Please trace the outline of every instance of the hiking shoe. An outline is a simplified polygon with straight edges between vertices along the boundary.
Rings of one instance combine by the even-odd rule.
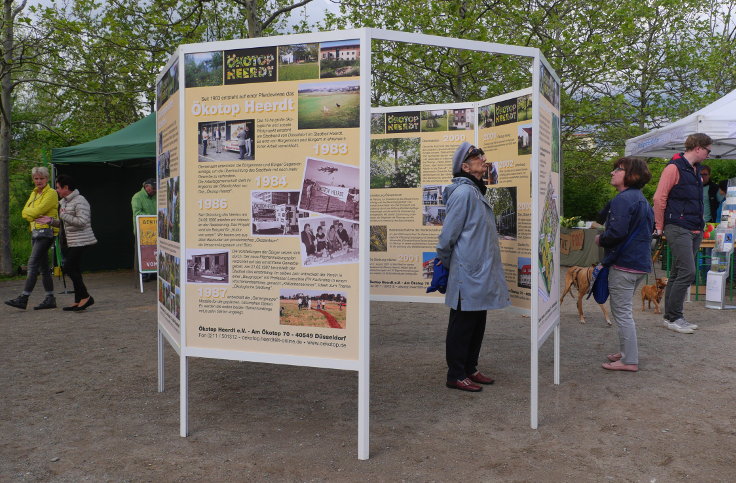
[[[34,310],[51,309],[55,308],[57,307],[55,297],[52,295],[46,295],[46,296],[42,302],[38,305],[34,307]]]
[[[28,300],[28,295],[22,294],[14,299],[9,300],[4,302],[5,304],[13,307],[25,310],[27,306]]]
[[[665,319],[663,325],[667,328],[674,331],[681,333],[687,334],[691,334],[695,331],[690,326],[684,319],[680,318],[675,321],[669,321]]]

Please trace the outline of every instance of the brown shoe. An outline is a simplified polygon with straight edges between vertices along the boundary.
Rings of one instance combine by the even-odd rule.
[[[477,392],[482,391],[483,387],[474,384],[470,379],[466,378],[462,380],[450,381],[446,381],[446,386],[449,388],[472,392]]]
[[[475,373],[468,376],[468,380],[469,379],[474,382],[480,384],[490,385],[494,383],[495,382],[493,378],[486,376],[478,371],[475,372]]]

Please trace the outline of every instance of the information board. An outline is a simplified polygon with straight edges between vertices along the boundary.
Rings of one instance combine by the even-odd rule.
[[[181,262],[180,225],[180,159],[179,155],[180,131],[180,108],[179,84],[180,66],[178,58],[174,56],[157,85],[157,164],[157,242],[158,294],[159,326],[176,349],[180,348],[181,293],[180,266]]]
[[[360,40],[347,40],[184,52],[185,77],[184,118],[186,176],[184,182],[186,223],[184,263],[185,268],[186,346],[204,356],[210,351],[229,351],[357,361],[359,356],[359,313],[358,309],[360,241]]]

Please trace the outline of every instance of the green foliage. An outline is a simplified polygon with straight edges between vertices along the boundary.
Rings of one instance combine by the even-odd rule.
[[[185,55],[185,87],[215,86],[222,85],[223,81],[223,56],[221,51],[202,54],[195,54]],[[203,56],[207,58],[202,59]]]
[[[409,188],[418,186],[420,177],[420,138],[388,138],[371,140],[371,188]]]
[[[582,0],[520,2],[513,0],[442,2],[383,1],[346,0],[341,3],[341,14],[325,18],[325,28],[373,27],[540,48],[563,82],[561,133],[564,213],[591,219],[616,192],[609,186],[610,163],[624,152],[625,140],[666,124],[692,112],[736,88],[736,19],[733,2],[726,0],[703,2],[692,0],[624,0],[613,2]],[[373,78],[372,105],[379,106],[472,101],[530,86],[529,65],[524,59],[381,41],[374,42],[372,47],[377,63]],[[664,161],[653,159],[650,163],[654,176],[643,192],[651,199]],[[714,176],[728,176],[719,170],[714,167]]]

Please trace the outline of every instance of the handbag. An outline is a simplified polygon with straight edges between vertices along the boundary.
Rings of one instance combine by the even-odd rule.
[[[36,229],[32,229],[32,239],[35,240],[41,238],[52,238],[54,237],[54,233],[52,228],[34,228]]]
[[[598,304],[603,304],[607,301],[609,294],[609,287],[608,282],[609,268],[615,261],[618,255],[606,265],[599,264],[595,267],[592,273],[592,279],[590,288],[586,300],[592,295]],[[625,242],[617,251],[617,253],[621,253],[638,232],[641,226],[640,224],[629,236]]]

